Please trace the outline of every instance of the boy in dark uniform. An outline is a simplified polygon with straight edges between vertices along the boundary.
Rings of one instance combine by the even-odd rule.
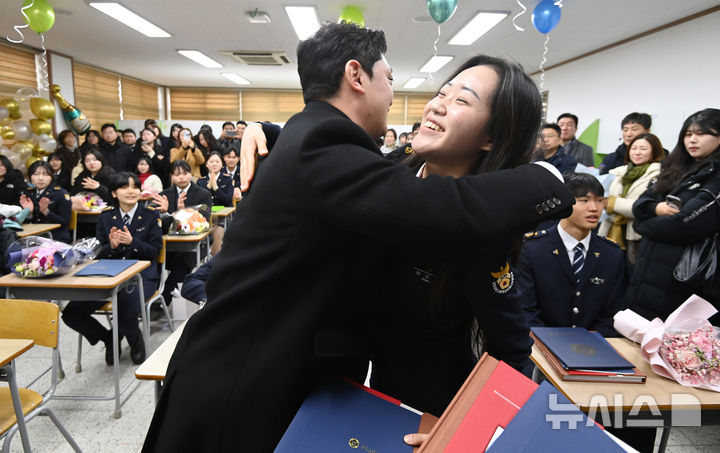
[[[519,265],[518,280],[528,321],[531,326],[580,327],[598,331],[605,336],[617,336],[613,326],[613,315],[623,308],[623,296],[627,283],[627,272],[622,250],[614,243],[593,233],[603,209],[604,189],[596,178],[587,174],[572,173],[565,176],[566,185],[577,199],[571,216],[561,220],[557,226],[526,235],[527,240],[522,249],[522,255]]]
[[[60,228],[56,229],[51,232],[53,239],[64,242],[69,243],[71,238],[68,228],[71,216],[72,206],[69,193],[60,186],[53,186],[53,170],[49,163],[42,161],[37,161],[31,165],[28,174],[32,185],[26,189],[20,197],[20,206],[29,209],[30,213],[26,219],[26,223],[54,223],[61,224]]]
[[[144,294],[146,298],[154,293],[159,284],[159,270],[156,261],[162,247],[162,228],[158,212],[153,207],[144,207],[138,203],[140,195],[140,184],[137,176],[129,172],[121,172],[111,176],[109,188],[115,201],[115,207],[100,214],[96,231],[102,247],[99,258],[149,260],[152,264],[141,272]],[[112,333],[93,317],[92,313],[104,305],[106,301],[89,302],[85,301],[71,301],[63,312],[63,320],[68,326],[82,334],[93,345],[102,340],[106,347],[105,358],[107,365],[113,365],[113,352]],[[138,324],[138,316],[145,301],[139,301],[137,288],[132,285],[118,292],[118,321],[119,335],[125,337],[130,345],[132,363],[137,364],[141,363],[147,358],[144,343]]]

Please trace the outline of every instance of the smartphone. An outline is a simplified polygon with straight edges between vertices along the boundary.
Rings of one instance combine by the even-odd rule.
[[[667,195],[665,200],[667,204],[676,208],[681,211],[683,205],[683,201],[678,197],[673,195]]]
[[[151,142],[142,141],[142,145],[149,145],[150,143]]]
[[[186,139],[191,139],[192,136],[190,132],[185,131],[183,134],[183,137]]]
[[[230,136],[233,137],[237,136],[237,131],[235,130],[231,130],[233,131],[226,131],[225,134],[226,136]]]

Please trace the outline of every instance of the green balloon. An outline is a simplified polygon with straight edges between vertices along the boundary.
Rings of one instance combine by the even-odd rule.
[[[350,5],[352,6],[348,6],[344,9],[339,17],[338,22],[344,21],[349,23],[353,23],[362,28],[365,26],[364,17],[362,11],[358,7]]]
[[[28,26],[34,31],[38,33],[44,33],[51,29],[55,21],[55,13],[50,4],[48,4],[46,0],[24,0],[22,7],[26,7],[32,3],[32,6],[24,10],[24,11],[28,18]]]
[[[440,24],[448,20],[452,16],[456,9],[457,5],[457,0],[426,0],[428,12],[436,23]]]

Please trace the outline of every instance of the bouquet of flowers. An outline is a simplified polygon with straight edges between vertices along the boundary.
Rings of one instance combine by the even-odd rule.
[[[199,212],[200,206],[193,206],[178,210],[172,214],[173,218],[173,223],[169,233],[173,234],[196,234],[208,231],[210,226],[208,220]]]
[[[617,331],[629,339],[640,343],[642,355],[656,374],[674,380],[683,385],[720,392],[720,329],[711,325],[707,320],[718,311],[708,302],[694,294],[669,316],[665,322],[657,318],[649,321],[628,309],[618,312],[614,318],[614,326]]]
[[[77,209],[87,211],[99,211],[104,209],[108,205],[101,197],[94,193],[82,191],[77,194],[74,198],[79,198]],[[77,207],[74,203],[72,207]]]
[[[60,242],[41,237],[32,236],[19,239],[12,243],[8,249],[9,266],[13,273],[25,278],[41,278],[68,273],[74,266],[88,259],[93,259],[100,248],[97,238],[91,238],[80,241],[73,246]]]

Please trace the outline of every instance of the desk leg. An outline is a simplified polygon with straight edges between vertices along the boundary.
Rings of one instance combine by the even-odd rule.
[[[139,296],[141,311],[140,309],[143,328],[142,331],[143,338],[145,345],[146,355],[150,355],[151,351],[150,349],[149,336],[150,336],[149,321],[147,318],[147,313],[144,308],[146,299],[145,299],[143,283],[141,274],[139,273],[135,276],[137,283],[137,287],[139,292]]]
[[[668,426],[663,426],[662,430],[661,439],[658,448],[658,453],[664,453],[666,449],[669,438],[671,428]]]
[[[17,421],[18,429],[20,434],[24,452],[28,453],[32,452],[27,431],[18,390],[13,362],[11,362],[2,368],[7,374],[8,382],[12,401]]]
[[[118,308],[118,296],[117,298],[118,289],[117,287],[113,290],[112,297],[112,326],[113,356],[114,360],[113,364],[115,399],[116,405],[114,414],[114,418],[118,419],[122,416],[120,400],[120,389],[119,350],[119,343],[120,345],[118,322],[117,312]]]
[[[162,388],[162,380],[157,380],[159,381],[155,381],[155,385],[154,389],[155,399],[156,407],[159,401]]]

